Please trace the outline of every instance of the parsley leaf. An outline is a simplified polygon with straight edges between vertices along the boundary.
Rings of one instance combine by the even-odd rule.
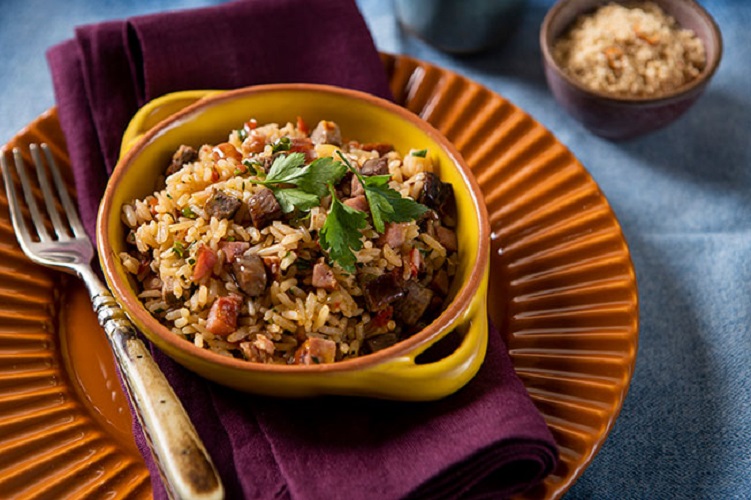
[[[412,151],[411,154],[411,156],[425,158],[427,153],[427,149],[423,149],[423,150],[416,151]]]
[[[327,194],[327,184],[339,182],[346,172],[347,167],[339,162],[329,158],[320,158],[315,160],[309,165],[305,166],[305,157],[303,153],[294,152],[288,155],[281,155],[275,159],[265,178],[251,181],[271,188],[284,213],[291,213],[296,209],[307,211],[319,204],[321,198]]]
[[[304,174],[297,179],[297,186],[306,192],[316,194],[319,198],[326,195],[328,191],[326,186],[330,183],[335,184],[339,182],[347,171],[347,167],[342,163],[330,157],[315,159],[310,165],[304,168]]]
[[[303,171],[300,167],[304,165],[305,158],[303,153],[294,153],[287,155],[279,155],[274,161],[266,176],[266,179],[260,183],[266,184],[279,183],[293,183],[296,178],[302,175]]]
[[[429,210],[427,207],[409,198],[402,197],[402,195],[388,186],[389,175],[381,175],[364,177],[355,169],[351,165],[341,152],[337,152],[347,166],[358,178],[364,189],[369,205],[374,227],[379,234],[385,232],[385,222],[405,222],[417,219]]]
[[[316,206],[321,202],[317,195],[305,192],[304,190],[292,188],[281,189],[277,188],[271,188],[284,213],[292,213],[296,208],[302,211],[307,211]]]
[[[355,272],[356,257],[353,252],[361,249],[363,245],[360,231],[366,227],[366,214],[343,204],[336,196],[333,186],[329,183],[328,188],[332,196],[332,205],[325,222],[319,233],[321,247],[328,251],[330,260],[336,262],[345,270],[351,273]]]

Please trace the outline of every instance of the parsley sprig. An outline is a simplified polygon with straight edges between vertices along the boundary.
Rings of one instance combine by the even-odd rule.
[[[276,158],[264,179],[251,180],[252,182],[263,185],[272,190],[284,213],[289,213],[297,209],[304,212],[320,204],[320,199],[328,193],[327,184],[337,184],[346,172],[347,166],[329,157],[316,159],[306,166],[304,153],[295,152],[287,155],[281,155]]]
[[[366,226],[367,214],[343,204],[337,197],[333,186],[329,184],[328,189],[332,197],[332,205],[320,234],[321,247],[328,252],[330,260],[337,262],[346,271],[355,272],[356,257],[354,253],[362,248],[361,232]],[[427,207],[409,198],[405,198],[398,192],[388,186],[390,175],[363,176],[351,164],[341,152],[337,152],[346,167],[358,178],[364,189],[374,227],[379,234],[385,232],[385,222],[405,222],[416,219],[428,211]]]

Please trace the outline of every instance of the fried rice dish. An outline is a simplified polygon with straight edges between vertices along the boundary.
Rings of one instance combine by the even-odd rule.
[[[395,151],[391,144],[366,142],[367,137],[347,138],[336,123],[324,120],[311,128],[300,118],[293,124],[260,124],[252,119],[228,134],[226,143],[180,146],[168,164],[153,167],[165,171],[153,193],[122,206],[122,221],[127,227],[127,251],[118,255],[144,307],[176,335],[204,349],[251,362],[304,365],[330,363],[377,352],[415,334],[439,316],[449,303],[457,264],[456,205],[452,186],[440,180],[429,150]]]

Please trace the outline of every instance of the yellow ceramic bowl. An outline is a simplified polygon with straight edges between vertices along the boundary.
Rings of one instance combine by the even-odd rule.
[[[489,224],[481,193],[467,166],[453,146],[432,127],[410,112],[389,102],[358,92],[326,86],[302,84],[284,84],[252,87],[229,92],[193,91],[167,95],[147,105],[134,117],[123,139],[123,154],[109,182],[98,216],[97,241],[102,268],[113,294],[137,327],[160,349],[187,368],[213,381],[248,392],[287,397],[341,394],[408,400],[432,400],[451,394],[467,383],[476,373],[483,361],[487,344],[487,322],[486,299],[489,261]],[[125,247],[126,228],[121,221],[121,208],[124,203],[153,192],[157,178],[180,144],[198,145],[224,142],[229,131],[253,117],[260,123],[294,121],[299,114],[309,124],[324,119],[336,121],[348,137],[370,142],[392,143],[402,154],[412,148],[429,150],[441,178],[453,185],[458,209],[459,268],[452,287],[453,299],[445,311],[427,327],[413,336],[386,349],[357,358],[336,363],[306,366],[257,364],[218,355],[175,336],[143,307],[118,257]],[[437,361],[423,362],[418,356],[454,330],[461,334],[461,341],[451,353]]]

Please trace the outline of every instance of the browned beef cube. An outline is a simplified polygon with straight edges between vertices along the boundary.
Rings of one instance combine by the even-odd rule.
[[[340,128],[336,123],[329,121],[321,120],[310,134],[311,141],[316,144],[330,144],[338,146],[342,146],[342,137]]]
[[[371,312],[376,312],[385,308],[393,302],[403,297],[407,293],[397,276],[391,273],[385,273],[373,279],[365,284],[363,292],[366,305]]]
[[[213,217],[217,219],[229,219],[233,218],[240,208],[242,204],[241,200],[233,196],[227,194],[220,190],[216,190],[211,196],[206,203],[205,210],[208,217]]]
[[[283,212],[281,207],[272,191],[268,189],[263,189],[249,198],[248,203],[248,207],[250,214],[252,225],[258,229],[265,227],[275,220],[281,219]]]
[[[232,272],[239,287],[249,296],[254,297],[261,295],[265,291],[267,284],[267,277],[266,268],[261,258],[254,254],[252,255],[243,255],[235,259],[232,264]]]
[[[385,175],[389,174],[388,159],[384,157],[380,157],[366,160],[360,169],[361,175],[366,176]]]
[[[414,281],[408,281],[403,285],[406,292],[406,296],[395,304],[395,313],[396,317],[406,324],[411,326],[416,324],[423,315],[430,305],[434,295],[433,291],[425,287]]]
[[[185,145],[181,145],[172,157],[172,160],[165,173],[168,176],[173,174],[182,168],[185,164],[193,162],[198,159],[198,152],[192,147]]]
[[[450,227],[455,226],[456,220],[456,203],[453,188],[450,184],[442,182],[437,175],[431,172],[426,172],[424,185],[417,201],[422,204],[436,211],[444,224]]]

